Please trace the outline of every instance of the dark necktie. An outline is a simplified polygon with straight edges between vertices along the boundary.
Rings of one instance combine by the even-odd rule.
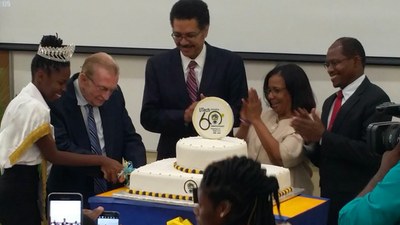
[[[192,102],[194,102],[197,100],[197,96],[198,88],[197,80],[194,68],[195,68],[197,64],[195,61],[191,61],[188,66],[189,68],[189,70],[186,83],[189,96]]]
[[[91,146],[91,151],[96,154],[98,155],[102,155],[102,151],[100,145],[99,139],[98,137],[96,124],[93,113],[93,108],[90,104],[86,105],[86,109],[88,114],[87,123],[89,135],[89,138]],[[94,190],[95,194],[103,193],[103,192],[107,191],[107,184],[104,178],[94,178]]]
[[[340,108],[341,108],[343,95],[342,90],[341,90],[337,92],[337,94],[332,111],[332,112],[328,128],[328,130],[331,130],[333,124],[338,112],[339,112]]]

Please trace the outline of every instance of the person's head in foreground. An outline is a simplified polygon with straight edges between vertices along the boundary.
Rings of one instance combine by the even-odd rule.
[[[246,157],[236,157],[212,163],[205,170],[199,189],[197,190],[198,204],[194,210],[198,224],[203,225],[268,225],[275,224],[275,219],[273,213],[273,198],[277,203],[278,208],[279,206],[278,192],[279,186],[276,178],[266,176],[266,171],[262,169],[260,163]]]

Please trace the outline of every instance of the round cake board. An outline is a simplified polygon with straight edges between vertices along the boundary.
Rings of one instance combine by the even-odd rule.
[[[216,97],[206,97],[197,103],[192,116],[192,122],[197,133],[204,138],[213,139],[219,139],[227,136],[231,131],[233,127],[233,113],[231,108],[229,104],[224,100],[220,98]]]

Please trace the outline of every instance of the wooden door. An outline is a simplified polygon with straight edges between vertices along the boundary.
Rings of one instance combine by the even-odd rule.
[[[9,51],[1,51],[0,49],[0,120],[2,117],[5,109],[10,100],[10,80],[9,67],[10,69],[9,62]]]

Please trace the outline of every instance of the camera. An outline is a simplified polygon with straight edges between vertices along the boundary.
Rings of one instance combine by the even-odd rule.
[[[381,155],[388,150],[392,150],[396,146],[400,139],[400,122],[390,121],[384,122],[378,122],[369,124],[367,128],[367,146],[371,151]],[[400,118],[400,104],[396,104],[392,102],[386,102],[376,107],[376,111],[383,114],[392,116]]]

